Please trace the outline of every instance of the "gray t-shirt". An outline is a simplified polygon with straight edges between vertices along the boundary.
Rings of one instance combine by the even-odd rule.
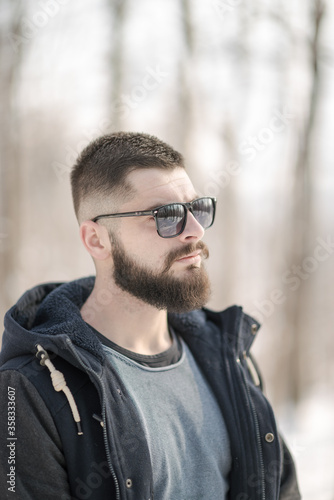
[[[231,456],[229,438],[221,412],[213,394],[186,344],[182,341],[182,355],[179,361],[169,366],[154,368],[142,365],[109,347],[103,346],[110,361],[121,377],[139,413],[148,442],[153,470],[154,496],[157,500],[225,500],[229,486],[228,477],[231,466]]]

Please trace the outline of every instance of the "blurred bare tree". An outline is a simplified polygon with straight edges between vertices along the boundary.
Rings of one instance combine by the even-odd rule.
[[[297,144],[296,160],[293,173],[294,181],[291,211],[288,215],[287,226],[289,233],[286,239],[287,244],[288,268],[302,264],[311,254],[315,243],[314,210],[314,174],[312,154],[316,145],[314,139],[314,127],[319,108],[319,102],[321,87],[321,75],[319,69],[320,35],[325,13],[325,5],[323,0],[312,0],[313,8],[311,12],[313,29],[313,34],[309,42],[311,84],[303,123],[300,129]],[[286,376],[286,399],[297,403],[304,394],[309,382],[309,375],[306,369],[307,358],[305,346],[307,342],[305,313],[312,307],[312,299],[307,281],[302,278],[298,287],[285,303],[286,315],[286,324],[285,335],[286,343],[289,347],[285,362],[285,369],[280,372]]]
[[[124,32],[126,19],[127,0],[108,0],[109,13],[111,20],[110,25],[111,29],[110,58],[111,92],[111,104],[110,117],[115,130],[120,130],[122,127],[122,116],[118,109],[117,103],[119,103],[124,83],[124,48],[125,36]]]
[[[20,116],[19,107],[20,101],[19,96],[20,72],[24,47],[20,30],[20,23],[25,10],[25,4],[24,0],[13,2],[9,0],[2,0],[1,30],[0,37],[0,144],[1,153],[0,174],[0,251],[1,255],[0,264],[0,277],[1,287],[0,298],[1,306],[6,309],[10,306],[8,290],[13,284],[19,249],[22,244],[21,237],[22,212],[20,203],[22,198],[21,183]]]
[[[178,77],[179,81],[178,90],[179,103],[178,112],[178,136],[176,141],[177,147],[183,151],[186,157],[191,160],[192,154],[191,142],[192,134],[192,130],[194,123],[194,87],[196,86],[195,65],[195,28],[193,22],[191,5],[189,0],[180,0],[180,4],[181,36],[182,44],[178,61]]]

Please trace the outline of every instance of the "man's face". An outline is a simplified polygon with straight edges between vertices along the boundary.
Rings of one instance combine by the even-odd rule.
[[[157,233],[154,218],[150,216],[120,218],[118,230],[111,233],[113,268],[113,279],[121,289],[159,309],[166,309],[171,312],[183,312],[200,308],[207,302],[210,292],[210,283],[206,272],[202,264],[202,259],[208,257],[208,249],[201,239],[204,233],[203,228],[188,211],[187,223],[183,232],[177,237],[168,239],[162,238]],[[119,207],[118,212],[147,210],[169,203],[193,201],[197,196],[191,182],[184,169],[176,168],[170,172],[159,169],[148,169],[132,171],[127,179],[135,190],[133,198]]]

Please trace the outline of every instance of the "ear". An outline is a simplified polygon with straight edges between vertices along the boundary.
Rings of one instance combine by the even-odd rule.
[[[104,260],[110,257],[111,248],[110,239],[106,228],[90,220],[88,220],[81,223],[80,228],[80,236],[83,243],[85,247],[90,254],[94,259],[100,260]]]

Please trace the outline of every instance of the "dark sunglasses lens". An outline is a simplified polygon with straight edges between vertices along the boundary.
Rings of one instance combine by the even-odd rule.
[[[205,229],[211,226],[213,222],[214,212],[214,201],[210,198],[203,198],[194,201],[192,205],[192,212],[195,218],[201,225]]]
[[[170,204],[172,205],[167,205],[160,208],[157,213],[156,216],[157,225],[159,233],[162,237],[171,237],[176,235],[181,232],[184,221],[185,215],[185,208],[180,204]]]

